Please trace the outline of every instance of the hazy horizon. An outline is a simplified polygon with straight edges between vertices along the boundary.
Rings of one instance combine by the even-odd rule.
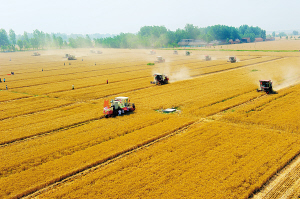
[[[126,1],[116,0],[111,2],[103,0],[97,1],[86,0],[88,1],[70,0],[61,1],[55,0],[51,1],[26,0],[28,1],[14,0],[8,1],[0,0],[3,8],[0,14],[2,19],[0,27],[6,30],[13,29],[18,34],[23,34],[24,30],[30,33],[36,29],[48,33],[83,34],[106,34],[137,33],[141,27],[154,25],[159,26],[163,26],[173,31],[179,28],[183,29],[186,24],[192,24],[199,27],[213,26],[218,24],[237,27],[244,24],[251,26],[257,26],[267,31],[296,30],[300,30],[300,22],[298,22],[298,9],[300,6],[300,1],[294,0],[267,0],[263,1],[253,0],[247,0],[241,1],[235,0],[221,1],[223,0],[200,1],[195,1],[189,0],[182,2],[183,1],[149,0],[142,1],[130,0]]]

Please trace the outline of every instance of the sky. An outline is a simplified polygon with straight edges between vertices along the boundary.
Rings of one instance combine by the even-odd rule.
[[[300,5],[300,0],[194,0],[114,0],[112,1],[106,0],[7,0],[0,0],[1,9],[0,14],[0,28],[7,30],[12,29],[18,34],[22,34],[25,32],[32,33],[35,28],[46,33],[87,34],[99,33],[104,34],[136,33],[144,26],[164,26],[168,29],[174,31],[179,28],[183,29],[186,24],[192,24],[199,27],[213,26],[218,24],[237,27],[244,24],[251,26],[257,26],[267,31],[294,30],[300,30],[300,19],[299,15]]]

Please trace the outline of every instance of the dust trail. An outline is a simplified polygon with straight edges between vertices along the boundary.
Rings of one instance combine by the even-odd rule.
[[[169,82],[171,83],[179,81],[186,80],[191,78],[188,67],[182,66],[176,68],[172,68],[167,64],[157,64],[156,63],[157,67],[153,68],[152,73],[152,75],[156,73],[161,73],[169,77]]]
[[[179,71],[178,71],[171,73],[170,77],[170,81],[171,83],[173,82],[185,80],[190,79],[191,77],[189,73],[189,69],[188,68],[183,66],[183,67],[180,68]]]
[[[300,83],[300,69],[295,67],[284,67],[284,70],[282,72],[282,80],[278,81],[274,81],[273,86],[275,90],[279,90],[287,87],[292,86],[296,84]]]

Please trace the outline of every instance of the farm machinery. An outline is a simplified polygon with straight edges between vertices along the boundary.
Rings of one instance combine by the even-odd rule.
[[[151,56],[152,55],[156,54],[156,51],[152,50],[150,52]]]
[[[157,60],[153,62],[156,63],[161,63],[165,62],[165,58],[164,60],[161,56],[157,56]]]
[[[126,113],[127,112],[131,112],[135,110],[135,104],[133,103],[129,103],[130,101],[128,97],[116,97],[113,101],[113,98],[110,102],[111,104],[109,107],[109,101],[107,100],[104,101],[104,108],[103,112],[106,118],[113,116],[119,116]]]
[[[36,52],[34,52],[32,56],[40,56],[40,53]]]
[[[211,60],[211,56],[207,55],[206,54],[204,60],[206,61],[210,61]]]
[[[75,56],[73,55],[68,54],[67,58],[69,59],[67,60],[76,60]],[[66,53],[66,55],[67,55],[67,54]]]
[[[185,54],[186,56],[190,56],[191,53],[188,51],[186,51]]]
[[[178,51],[176,50],[172,53],[178,55]]]
[[[258,92],[263,91],[267,93],[267,94],[274,93],[273,89],[272,88],[272,81],[270,80],[259,80],[260,84],[260,89],[257,89]]]
[[[166,75],[158,73],[156,73],[152,76],[154,76],[154,81],[149,82],[152,84],[160,85],[167,84],[168,84],[169,79]]]
[[[227,62],[235,63],[236,61],[236,57],[232,56],[229,57]]]
[[[97,54],[102,54],[102,51],[101,50],[97,50],[96,53]]]

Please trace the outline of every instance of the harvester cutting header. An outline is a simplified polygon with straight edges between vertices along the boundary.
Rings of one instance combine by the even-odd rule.
[[[116,97],[115,99],[110,101],[111,105],[109,107],[109,101],[107,100],[104,101],[104,108],[103,112],[106,118],[113,116],[119,116],[127,112],[131,112],[135,110],[135,104],[133,103],[134,104],[129,103],[130,101],[128,97]]]

